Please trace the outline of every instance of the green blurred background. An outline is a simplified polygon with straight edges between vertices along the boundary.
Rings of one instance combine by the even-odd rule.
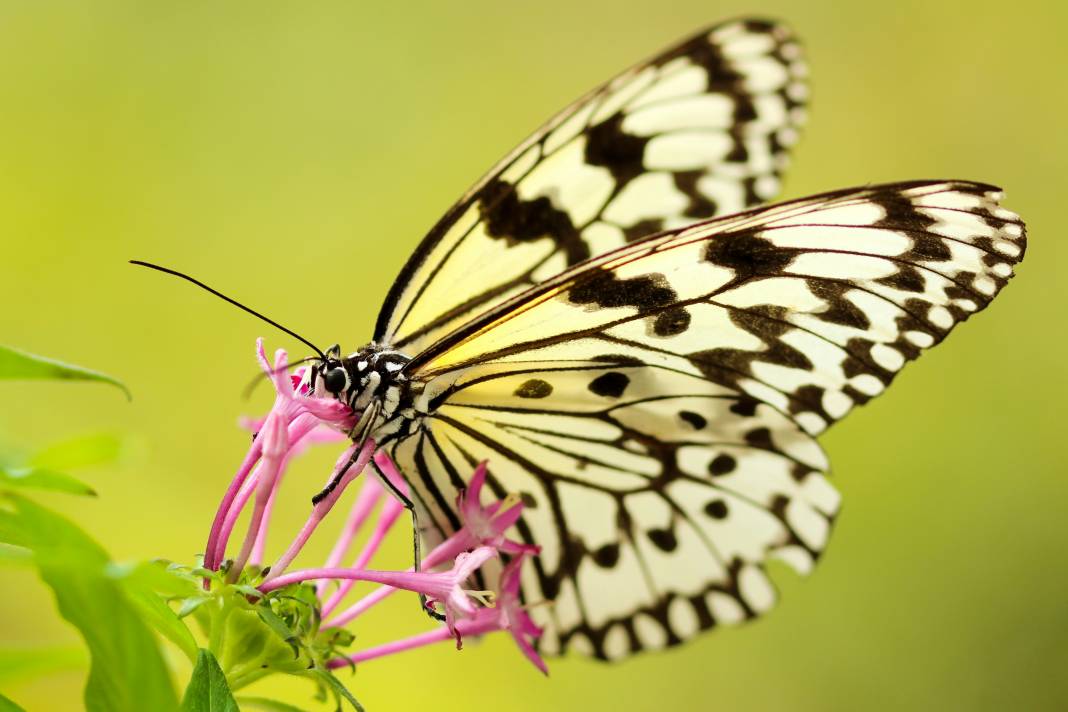
[[[108,371],[134,390],[132,404],[108,387],[90,384],[4,383],[0,430],[5,447],[31,449],[62,437],[104,430],[129,434],[123,463],[84,474],[101,492],[98,500],[46,499],[90,529],[120,560],[162,556],[187,562],[200,551],[217,501],[249,441],[234,419],[267,407],[267,392],[243,404],[239,392],[255,371],[251,348],[258,334],[303,356],[300,345],[188,286],[126,265],[128,257],[154,260],[195,274],[320,342],[356,347],[368,338],[380,300],[422,233],[479,174],[564,103],[631,63],[705,24],[741,14],[771,15],[791,22],[809,50],[814,94],[811,122],[786,182],[787,197],[873,181],[957,177],[1000,183],[1030,226],[1031,248],[1017,278],[991,308],[906,372],[889,393],[824,437],[846,503],[829,552],[809,580],[776,570],[784,599],[759,623],[713,633],[683,648],[610,666],[576,658],[555,661],[543,680],[502,635],[457,652],[444,645],[365,665],[350,685],[369,709],[647,710],[1055,709],[1068,705],[1068,586],[1065,457],[1064,209],[1068,155],[1066,6],[1051,2],[666,2],[406,3],[316,2],[3,2],[0,21],[0,342]],[[0,640],[3,645],[73,645],[78,636],[54,614],[50,593],[29,573],[3,569]],[[79,710],[84,672],[73,670],[32,682],[0,680],[4,692],[31,710]],[[293,472],[277,531],[297,527],[335,452],[315,452]],[[411,601],[397,600],[356,629],[368,644],[424,626]],[[310,687],[280,680],[255,690],[310,708]],[[404,566],[408,542],[397,539],[380,563]]]

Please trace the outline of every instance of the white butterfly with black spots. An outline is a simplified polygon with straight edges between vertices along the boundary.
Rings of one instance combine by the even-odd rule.
[[[752,208],[772,197],[804,116],[806,71],[799,47],[785,27],[765,21],[740,20],[713,27],[616,77],[561,112],[491,171],[433,228],[402,271],[381,312],[373,342],[347,358],[328,358],[311,368],[318,392],[334,395],[362,413],[369,436],[394,459],[408,481],[425,538],[432,544],[460,527],[455,501],[477,461],[489,460],[489,495],[519,494],[528,505],[511,535],[542,547],[522,577],[522,593],[545,632],[539,643],[544,654],[575,650],[608,659],[679,643],[712,626],[744,621],[769,609],[776,597],[763,565],[774,557],[807,574],[826,544],[840,498],[827,479],[828,462],[814,438],[853,408],[880,394],[904,365],[992,300],[1024,255],[1024,226],[992,186],[962,181],[910,182],[842,190],[762,208]]]

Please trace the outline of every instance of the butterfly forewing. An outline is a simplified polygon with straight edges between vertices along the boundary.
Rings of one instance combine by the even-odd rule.
[[[575,266],[477,317],[414,357],[411,373],[436,407],[414,436],[393,445],[393,455],[409,476],[431,540],[446,535],[458,526],[453,503],[473,462],[488,459],[495,493],[519,492],[528,504],[514,534],[544,547],[522,584],[527,602],[552,601],[533,612],[547,629],[542,644],[547,652],[576,649],[609,658],[683,641],[706,627],[747,619],[771,606],[775,596],[762,564],[774,556],[807,573],[826,541],[839,498],[825,478],[827,463],[813,437],[853,408],[882,392],[900,368],[993,298],[1024,254],[1024,228],[1016,215],[999,206],[998,189],[965,181],[882,185],[840,191],[705,222],[656,235]]]
[[[375,339],[413,354],[474,316],[577,263],[663,229],[737,211],[772,198],[778,193],[780,175],[804,117],[806,68],[798,44],[783,26],[770,22],[747,20],[727,23],[702,32],[646,62],[637,65],[561,111],[485,176],[430,232],[403,269],[380,314]]]

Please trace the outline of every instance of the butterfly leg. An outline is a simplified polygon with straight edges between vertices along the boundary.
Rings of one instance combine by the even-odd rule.
[[[421,545],[419,533],[418,514],[413,502],[400,490],[382,470],[373,457],[371,462],[381,482],[385,484],[392,495],[409,511],[412,523],[413,541],[413,570],[417,572],[421,571]],[[437,612],[427,605],[427,599],[425,594],[419,593],[420,607],[431,617],[440,621],[446,620],[444,615]]]
[[[362,428],[359,423],[348,436],[358,445],[347,465],[338,472],[319,493],[313,496],[312,504],[317,505],[334,491],[367,443],[371,429],[370,425],[375,421],[378,411],[376,407],[371,410],[371,417],[366,419],[361,418],[361,423],[367,423]]]

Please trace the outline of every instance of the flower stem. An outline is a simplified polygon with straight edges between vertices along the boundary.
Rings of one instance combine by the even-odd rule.
[[[327,662],[327,669],[334,669],[360,663],[436,643],[454,640],[456,635],[447,627],[442,626],[433,630],[363,650],[350,655],[333,659]],[[462,636],[478,636],[501,629],[500,621],[487,617],[474,620],[457,621],[456,628]]]
[[[355,445],[346,450],[338,461],[334,472],[331,476],[331,481],[339,473],[344,473],[336,488],[324,499],[314,506],[311,514],[299,533],[285,553],[271,568],[265,582],[271,581],[281,575],[298,554],[324,517],[328,514],[348,484],[365,469],[375,449],[375,441],[367,440],[360,451],[353,457]]]
[[[355,569],[365,569],[381,545],[384,539],[401,514],[405,511],[403,505],[392,496],[384,502],[375,530],[352,566]],[[332,612],[351,589],[355,582],[351,580],[346,580],[324,605],[321,613],[324,618]]]
[[[339,565],[347,552],[353,540],[368,518],[381,497],[383,490],[375,478],[365,478],[363,485],[351,508],[340,537],[332,549],[324,565],[326,567],[335,567]],[[320,595],[325,591],[321,590]]]
[[[220,548],[219,543],[224,524],[235,498],[246,479],[259,459],[262,451],[262,443],[254,443],[237,471],[220,503],[213,521],[205,549],[204,562],[205,567],[212,570],[217,570],[222,558],[217,549],[225,550],[225,539]]]

